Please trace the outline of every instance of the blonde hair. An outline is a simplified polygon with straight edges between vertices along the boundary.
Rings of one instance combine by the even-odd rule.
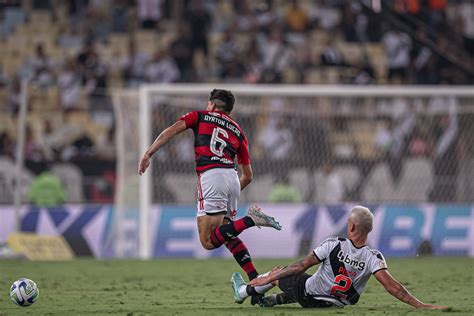
[[[351,209],[350,220],[351,218],[354,223],[361,231],[361,232],[368,233],[372,231],[373,225],[373,215],[371,211],[366,207],[360,206],[356,206]]]

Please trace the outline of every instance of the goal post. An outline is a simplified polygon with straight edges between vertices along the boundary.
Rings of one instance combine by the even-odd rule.
[[[216,84],[193,84],[143,85],[137,90],[118,90],[114,92],[114,105],[117,122],[117,164],[122,169],[118,174],[118,186],[115,209],[122,210],[114,225],[123,220],[124,206],[135,203],[136,217],[128,216],[136,221],[136,226],[129,223],[126,227],[135,227],[138,231],[129,243],[136,245],[138,252],[128,251],[130,255],[146,259],[153,256],[152,246],[151,211],[154,205],[166,203],[194,205],[196,199],[193,142],[193,133],[183,133],[154,156],[149,170],[139,178],[137,174],[138,160],[158,134],[188,111],[204,109],[210,92],[216,88],[231,90],[237,98],[233,115],[248,137],[254,170],[254,182],[242,193],[241,202],[259,202],[278,201],[278,195],[272,195],[275,183],[284,182],[298,192],[290,198],[303,202],[322,204],[331,204],[345,202],[378,203],[441,202],[472,202],[473,198],[469,188],[474,188],[474,181],[463,170],[469,167],[462,162],[473,160],[471,135],[474,130],[470,123],[474,118],[474,88],[467,86],[363,86],[339,85],[272,85]],[[130,203],[131,194],[126,190],[136,190],[135,201]],[[331,177],[333,173],[339,175],[339,181]],[[330,186],[340,185],[340,192]]]
[[[140,198],[140,216],[139,225],[140,229],[139,236],[139,256],[143,259],[150,258],[151,254],[149,225],[150,211],[152,202],[151,195],[151,176],[154,168],[151,163],[148,171],[141,175],[139,184],[140,192],[139,198]],[[140,139],[139,141],[141,150],[141,154],[143,154],[151,143],[152,136],[151,121],[151,104],[150,99],[151,97],[148,86],[142,86],[139,91],[140,102],[139,113]]]
[[[474,96],[474,92],[471,86],[401,86],[380,85],[368,86],[346,85],[309,85],[287,84],[219,84],[208,83],[204,84],[145,84],[140,87],[141,97],[146,97],[147,94],[154,93],[164,95],[198,95],[209,94],[214,88],[230,90],[237,96],[242,95],[250,96],[254,95],[259,96],[331,96],[336,97],[340,96],[351,97],[356,97],[361,96],[368,97],[372,96],[377,97],[408,97],[441,96],[453,95],[454,96]]]

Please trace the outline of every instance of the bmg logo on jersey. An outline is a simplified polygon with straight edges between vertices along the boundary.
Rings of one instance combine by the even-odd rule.
[[[337,254],[339,261],[352,266],[360,271],[362,271],[365,267],[366,263],[363,261],[358,261],[350,258],[346,253],[346,256],[342,250]]]

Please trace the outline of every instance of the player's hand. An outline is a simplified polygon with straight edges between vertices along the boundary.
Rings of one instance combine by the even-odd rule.
[[[269,276],[264,276],[266,277],[259,277],[254,279],[249,282],[249,285],[254,286],[260,286],[268,284],[271,282]]]
[[[450,308],[447,306],[440,306],[428,304],[422,304],[419,308],[423,309],[440,310],[445,310]]]
[[[147,154],[145,154],[142,158],[139,164],[138,170],[138,174],[141,175],[144,173],[150,164],[150,156]]]

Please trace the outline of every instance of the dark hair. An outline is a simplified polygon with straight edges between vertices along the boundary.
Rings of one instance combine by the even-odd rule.
[[[218,109],[228,113],[230,113],[233,109],[235,101],[235,98],[231,91],[227,90],[219,89],[214,89],[210,94],[209,100],[216,103]],[[217,101],[221,101],[220,102],[216,102]]]

